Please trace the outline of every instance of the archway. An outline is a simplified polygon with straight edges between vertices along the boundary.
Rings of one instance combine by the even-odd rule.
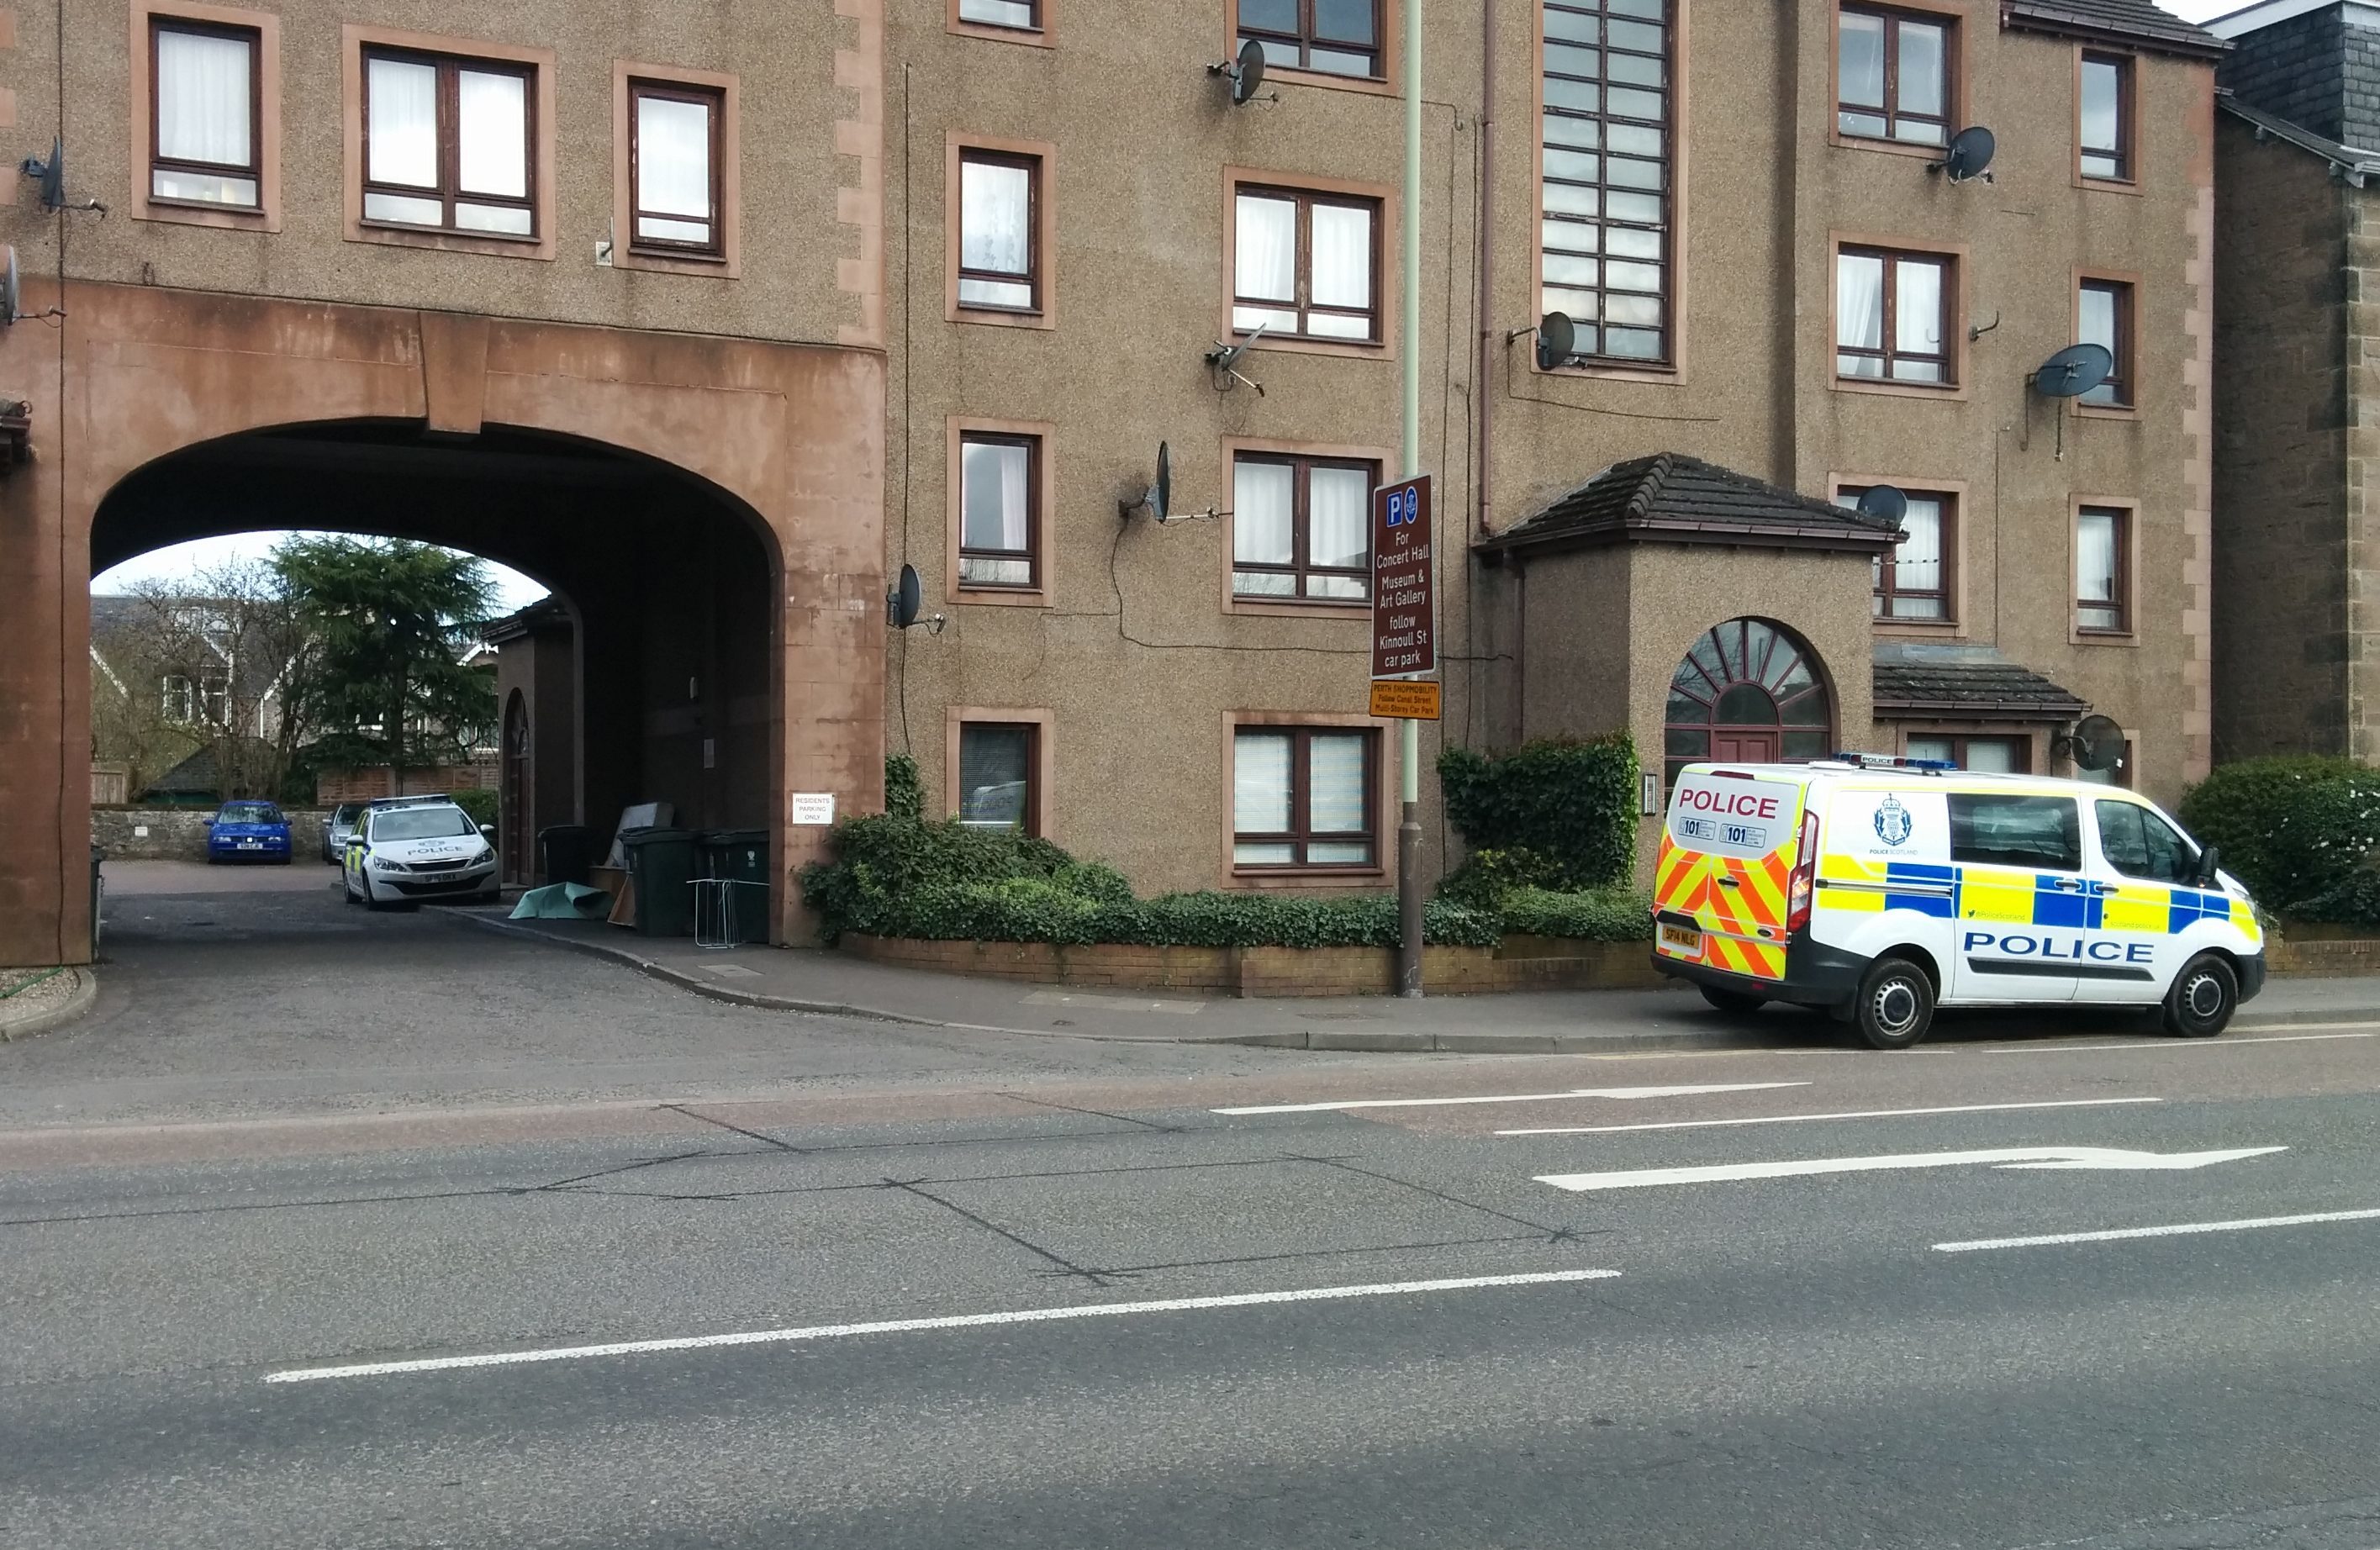
[[[1694,641],[1672,674],[1664,718],[1665,783],[1673,783],[1679,770],[1687,763],[1714,759],[1740,762],[1798,762],[1828,755],[1835,721],[1833,699],[1821,661],[1803,640],[1779,624],[1757,618],[1735,618],[1712,626]]]

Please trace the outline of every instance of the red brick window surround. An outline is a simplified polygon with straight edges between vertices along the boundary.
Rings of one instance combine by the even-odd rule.
[[[271,232],[280,229],[281,142],[279,22],[277,15],[190,0],[136,0],[131,8],[127,99],[131,219]]]
[[[1243,725],[1234,728],[1232,754],[1232,866],[1238,872],[1303,869],[1316,871],[1379,870],[1378,733],[1371,727]]]

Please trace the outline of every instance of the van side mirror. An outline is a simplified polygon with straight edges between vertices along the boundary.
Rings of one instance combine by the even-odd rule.
[[[2218,846],[2209,845],[2202,851],[2194,881],[2201,889],[2216,886],[2218,878],[2220,854]]]

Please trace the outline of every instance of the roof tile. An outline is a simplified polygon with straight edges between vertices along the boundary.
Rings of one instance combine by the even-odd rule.
[[[1757,543],[1765,539],[1783,545],[1879,550],[1899,541],[1900,528],[1852,510],[1681,454],[1664,453],[1615,463],[1521,523],[1482,541],[1488,551],[1575,542],[1617,541],[1634,536]]]

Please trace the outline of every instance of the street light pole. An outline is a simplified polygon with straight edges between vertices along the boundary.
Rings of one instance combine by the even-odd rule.
[[[1405,114],[1402,213],[1402,457],[1403,477],[1410,479],[1420,476],[1420,349],[1421,329],[1419,222],[1422,104],[1422,0],[1407,0],[1403,9],[1404,44],[1402,91]],[[1402,996],[1417,999],[1423,992],[1424,903],[1420,882],[1419,757],[1418,721],[1409,718],[1400,721],[1401,814],[1398,834],[1398,887],[1401,938],[1399,988]],[[1435,570],[1435,547],[1429,563]]]

